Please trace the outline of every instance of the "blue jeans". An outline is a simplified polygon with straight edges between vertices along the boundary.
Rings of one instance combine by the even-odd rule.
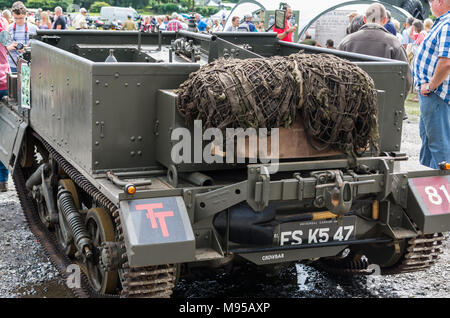
[[[8,94],[8,91],[6,90],[0,90],[0,100],[5,96],[9,95]]]
[[[1,161],[0,162],[0,182],[4,182],[8,181],[8,171],[5,167]]]
[[[420,136],[422,140],[422,146],[420,152],[420,163],[425,166],[435,169],[439,169],[438,164],[444,161],[450,162],[450,107],[447,103],[434,93],[431,93],[427,96],[422,96],[419,92],[420,113],[421,111],[419,127],[420,131]]]

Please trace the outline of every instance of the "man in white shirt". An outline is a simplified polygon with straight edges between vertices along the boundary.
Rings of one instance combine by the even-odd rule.
[[[79,12],[80,12],[74,19],[72,26],[77,30],[82,29],[86,29],[88,28],[86,19],[87,11],[85,8],[81,8]]]
[[[402,33],[402,40],[401,42],[404,47],[405,49],[409,43],[414,43],[414,40],[410,38],[410,35],[413,22],[414,24],[415,19],[412,17],[411,17],[407,19],[405,23],[405,28]]]
[[[212,32],[219,32],[223,31],[223,26],[220,24],[218,19],[215,19],[214,21],[214,25],[212,27]]]

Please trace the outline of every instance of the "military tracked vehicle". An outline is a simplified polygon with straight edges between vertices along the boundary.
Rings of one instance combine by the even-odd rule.
[[[31,48],[19,62],[18,73],[8,75],[8,96],[0,104],[0,159],[11,171],[26,219],[50,259],[65,278],[69,273],[68,266],[74,264],[82,267],[82,285],[71,289],[79,297],[115,296],[134,297],[169,297],[178,279],[190,267],[206,266],[218,268],[231,265],[238,260],[246,260],[261,266],[307,261],[341,273],[356,274],[372,273],[370,264],[376,264],[384,274],[421,270],[432,266],[440,256],[444,232],[450,230],[450,175],[447,169],[406,171],[400,167],[408,156],[401,152],[401,141],[405,79],[408,65],[402,62],[278,41],[274,34],[234,33],[201,34],[186,31],[150,33],[97,31],[56,31],[39,31],[31,43]],[[170,134],[177,128],[192,130],[176,110],[177,88],[202,66],[224,57],[244,59],[289,55],[301,51],[314,54],[332,54],[351,61],[368,73],[373,80],[377,91],[380,153],[376,155],[369,151],[362,154],[353,163],[345,154],[313,152],[286,155],[279,163],[278,172],[270,174],[264,163],[179,163],[170,155],[174,144]],[[280,137],[280,147],[301,143],[307,149],[306,143],[286,130]],[[105,62],[111,52],[117,62]]]

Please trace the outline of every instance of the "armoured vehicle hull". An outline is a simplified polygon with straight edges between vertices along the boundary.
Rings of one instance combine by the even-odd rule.
[[[404,171],[398,168],[407,157],[400,151],[406,63],[282,42],[273,35],[220,33],[213,35],[179,32],[140,34],[136,32],[56,31],[40,31],[32,42],[30,63],[23,61],[17,77],[11,76],[9,98],[0,104],[1,161],[8,165],[12,173],[24,212],[31,228],[63,275],[67,266],[74,263],[84,267],[88,279],[73,291],[79,296],[169,296],[179,276],[192,266],[222,267],[242,258],[261,265],[307,261],[314,261],[324,268],[352,274],[370,274],[376,264],[384,274],[426,269],[438,259],[443,233],[450,229],[450,173],[445,170]],[[353,163],[344,155],[282,159],[276,173],[270,174],[263,163],[239,164],[177,163],[170,154],[175,143],[170,136],[174,129],[187,127],[177,112],[174,89],[202,66],[226,55],[241,59],[293,54],[301,50],[315,54],[334,54],[354,62],[372,77],[378,91],[380,155],[364,154]],[[114,49],[118,63],[104,63],[110,49]]]

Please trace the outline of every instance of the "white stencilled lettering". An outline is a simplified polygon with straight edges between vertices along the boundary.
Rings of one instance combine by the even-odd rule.
[[[266,261],[280,259],[284,258],[284,253],[279,253],[281,254],[277,254],[265,255],[261,257],[262,261]]]

